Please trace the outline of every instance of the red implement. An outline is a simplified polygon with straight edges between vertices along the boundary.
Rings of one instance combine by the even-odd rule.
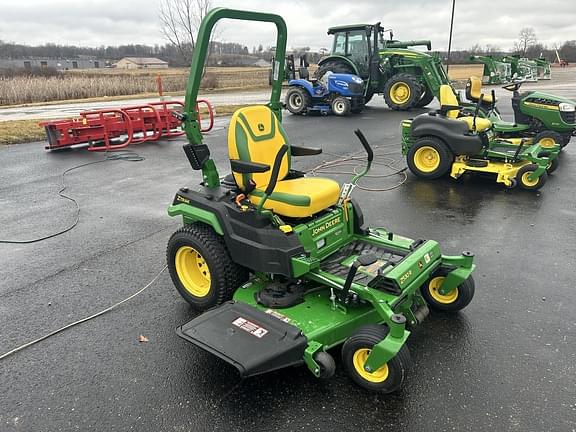
[[[108,151],[124,148],[128,145],[151,141],[156,141],[162,138],[173,138],[184,134],[181,128],[181,122],[173,113],[182,111],[183,103],[179,101],[163,101],[141,105],[125,107],[117,109],[104,109],[80,112],[80,117],[71,119],[45,121],[40,123],[46,130],[48,144],[44,147],[48,150],[55,150],[80,145],[87,145],[89,151]],[[206,99],[198,100],[196,108],[198,112],[201,104],[207,106],[208,116],[208,123],[205,127],[201,127],[201,132],[208,132],[214,126],[214,113],[211,105]]]

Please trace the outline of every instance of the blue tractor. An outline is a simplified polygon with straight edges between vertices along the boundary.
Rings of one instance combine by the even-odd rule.
[[[321,114],[327,114],[331,112],[339,116],[345,116],[351,113],[360,113],[364,107],[364,80],[357,75],[341,73],[327,73],[319,80],[294,79],[289,81],[289,89],[285,98],[285,104],[287,109],[293,114],[300,115],[310,112],[318,112]]]

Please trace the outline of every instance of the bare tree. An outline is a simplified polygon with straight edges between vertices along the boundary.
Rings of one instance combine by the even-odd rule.
[[[195,38],[201,23],[203,19],[212,8],[212,0],[160,0],[159,15],[161,23],[161,31],[166,40],[177,48],[184,61],[188,63],[191,61],[192,53],[195,47],[196,42]]]
[[[515,44],[515,51],[524,56],[525,56],[529,48],[536,44],[537,40],[535,32],[532,27],[526,27],[522,28],[519,34],[519,40]]]

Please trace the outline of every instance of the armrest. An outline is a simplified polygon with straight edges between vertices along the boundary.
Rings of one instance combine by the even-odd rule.
[[[463,108],[463,106],[459,105],[441,105],[439,112],[445,113],[448,111],[455,110],[459,110]]]
[[[297,146],[290,146],[291,155],[294,156],[306,156],[317,155],[322,153],[322,149],[318,148],[301,147]]]
[[[257,173],[261,173],[266,172],[270,170],[270,165],[264,164],[239,160],[235,160],[231,159],[230,163],[232,171],[240,174]]]

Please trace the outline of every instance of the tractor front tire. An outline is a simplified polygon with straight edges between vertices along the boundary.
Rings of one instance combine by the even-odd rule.
[[[394,110],[407,110],[416,106],[421,99],[422,95],[422,89],[420,84],[414,76],[405,73],[401,73],[393,76],[386,82],[384,90],[384,99],[389,107]]]
[[[287,108],[292,114],[299,115],[305,114],[311,102],[311,98],[308,92],[304,88],[300,87],[291,87],[288,91],[285,98],[285,103]]]
[[[346,340],[342,348],[342,358],[343,364],[351,380],[364,389],[375,392],[387,394],[398,390],[402,385],[411,363],[410,353],[406,345],[402,346],[397,355],[380,368],[373,372],[369,372],[364,369],[364,365],[373,347],[387,336],[388,332],[388,327],[377,324],[362,326],[350,337]]]
[[[439,139],[434,137],[421,137],[412,145],[407,154],[407,164],[412,173],[421,178],[428,179],[436,179],[442,177],[450,170],[454,157],[452,153],[445,143]]]
[[[538,144],[544,149],[548,148],[552,148],[556,145],[562,146],[564,140],[561,134],[550,130],[545,130],[540,132],[534,136],[533,143]]]
[[[350,114],[351,110],[351,103],[349,99],[344,97],[338,96],[332,100],[331,105],[331,109],[334,114],[338,116],[346,116]]]
[[[428,86],[424,85],[423,84],[422,95],[420,99],[415,105],[416,108],[421,108],[425,107],[431,103],[435,97],[433,92],[430,90]]]
[[[446,294],[441,294],[438,290],[444,281],[448,271],[440,268],[420,289],[422,296],[430,308],[437,311],[444,312],[453,313],[463,309],[470,303],[474,296],[475,290],[475,284],[474,279],[470,276],[450,293]]]
[[[201,223],[194,223],[181,228],[172,235],[167,245],[167,263],[170,275],[175,286],[181,296],[196,310],[203,311],[218,305],[230,299],[236,289],[248,279],[248,273],[246,269],[233,262],[222,238],[210,227]]]
[[[534,180],[530,180],[529,177],[538,167],[536,164],[528,164],[521,167],[518,171],[516,175],[516,179],[518,184],[524,189],[529,190],[538,190],[543,187],[547,180],[547,173],[543,172],[538,178]]]

